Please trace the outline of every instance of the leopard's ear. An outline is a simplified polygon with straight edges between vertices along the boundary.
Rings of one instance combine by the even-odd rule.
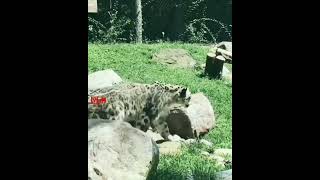
[[[180,93],[180,97],[185,98],[187,95],[188,89],[187,88],[183,88]]]

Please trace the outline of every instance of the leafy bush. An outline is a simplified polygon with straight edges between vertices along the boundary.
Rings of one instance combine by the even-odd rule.
[[[102,8],[97,15],[88,16],[88,41],[91,42],[112,43],[115,42],[129,42],[133,40],[134,28],[134,24],[130,17],[130,11],[123,11],[130,8],[125,4],[120,4],[119,1],[115,1],[113,5],[112,9]],[[121,12],[120,9],[124,9]]]
[[[213,19],[208,16],[208,11],[209,0],[142,0],[143,14],[143,35],[144,41],[152,42],[167,41],[180,41],[194,43],[215,43],[221,41],[232,41],[231,33],[232,27],[231,25],[227,25],[217,19]],[[132,42],[135,38],[135,17],[136,19],[134,1],[119,0],[109,1],[103,0],[104,4],[100,4],[98,14],[90,14],[88,18],[88,42],[95,42],[108,43],[119,42]],[[182,13],[183,24],[178,25],[180,30],[176,30],[175,16],[181,16]],[[180,14],[176,15],[178,10]]]
[[[230,41],[232,41],[231,29],[232,27],[230,24],[229,26],[222,23],[217,20],[208,18],[199,18],[201,19],[196,19],[191,21],[186,27],[186,30],[184,34],[183,34],[185,41],[192,43],[216,43],[222,40],[222,39],[226,39]]]

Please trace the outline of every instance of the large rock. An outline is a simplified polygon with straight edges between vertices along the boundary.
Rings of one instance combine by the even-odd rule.
[[[189,118],[191,123],[192,129],[194,131],[199,135],[208,133],[211,129],[215,127],[215,118],[213,108],[208,98],[202,93],[199,93],[192,95],[190,105],[186,110],[186,114],[187,114]]]
[[[195,132],[197,136],[206,134],[213,128],[215,127],[215,120],[213,108],[207,97],[202,93],[197,93],[192,95],[189,107],[185,109],[173,109],[167,120],[168,126],[171,134],[176,134],[185,139],[194,138]]]
[[[123,81],[122,80],[119,75],[114,72],[114,71],[110,69],[106,69],[108,70],[99,71],[89,74],[88,79],[88,89],[92,89],[108,87],[119,83]]]
[[[172,109],[167,119],[167,122],[169,129],[170,134],[176,134],[180,136],[182,138],[188,139],[189,138],[194,138],[194,131],[191,124],[191,118],[193,117],[189,117],[185,109]]]
[[[153,55],[153,60],[162,64],[168,65],[169,67],[180,68],[194,68],[196,64],[196,62],[186,50],[182,49],[164,49],[157,53],[158,54]]]
[[[170,134],[175,135],[175,134],[184,139],[195,138],[194,133],[195,131],[197,136],[206,134],[213,128],[215,127],[215,118],[213,108],[210,102],[206,96],[202,93],[191,94],[191,99],[189,107],[187,108],[180,109],[173,106],[171,112],[168,117],[167,121],[170,133]],[[156,141],[160,141],[164,139],[158,134],[149,131],[146,133]]]
[[[101,123],[94,123],[88,130],[88,179],[95,180],[119,180],[123,179],[134,180],[144,180],[156,170],[159,159],[159,151],[157,146],[151,138],[141,131],[135,128],[131,127],[131,125],[125,122],[113,121],[115,122]],[[88,119],[88,125],[90,124]]]

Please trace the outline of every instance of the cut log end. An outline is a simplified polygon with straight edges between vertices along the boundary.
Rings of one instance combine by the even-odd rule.
[[[216,60],[225,62],[225,60],[226,60],[223,56],[219,55],[217,57],[216,55]]]
[[[218,79],[220,79],[222,74],[223,64],[224,64],[226,59],[222,56],[220,55],[216,56],[216,54],[211,52],[207,54],[207,58],[206,62],[205,73],[207,75],[211,78]]]
[[[216,54],[211,52],[209,53],[207,53],[207,57],[211,58],[215,58],[216,56]]]

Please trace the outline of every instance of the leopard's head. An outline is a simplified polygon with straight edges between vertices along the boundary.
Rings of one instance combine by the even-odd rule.
[[[188,107],[191,99],[191,93],[188,88],[180,86],[178,88],[177,86],[176,94],[177,92],[176,96],[178,103],[182,104],[186,107]]]
[[[174,102],[176,104],[180,104],[184,106],[184,107],[188,107],[191,99],[191,94],[190,90],[186,87],[178,85],[174,85],[161,83],[159,82],[155,82],[155,85],[159,87],[165,91],[170,92],[170,94],[173,94]]]

